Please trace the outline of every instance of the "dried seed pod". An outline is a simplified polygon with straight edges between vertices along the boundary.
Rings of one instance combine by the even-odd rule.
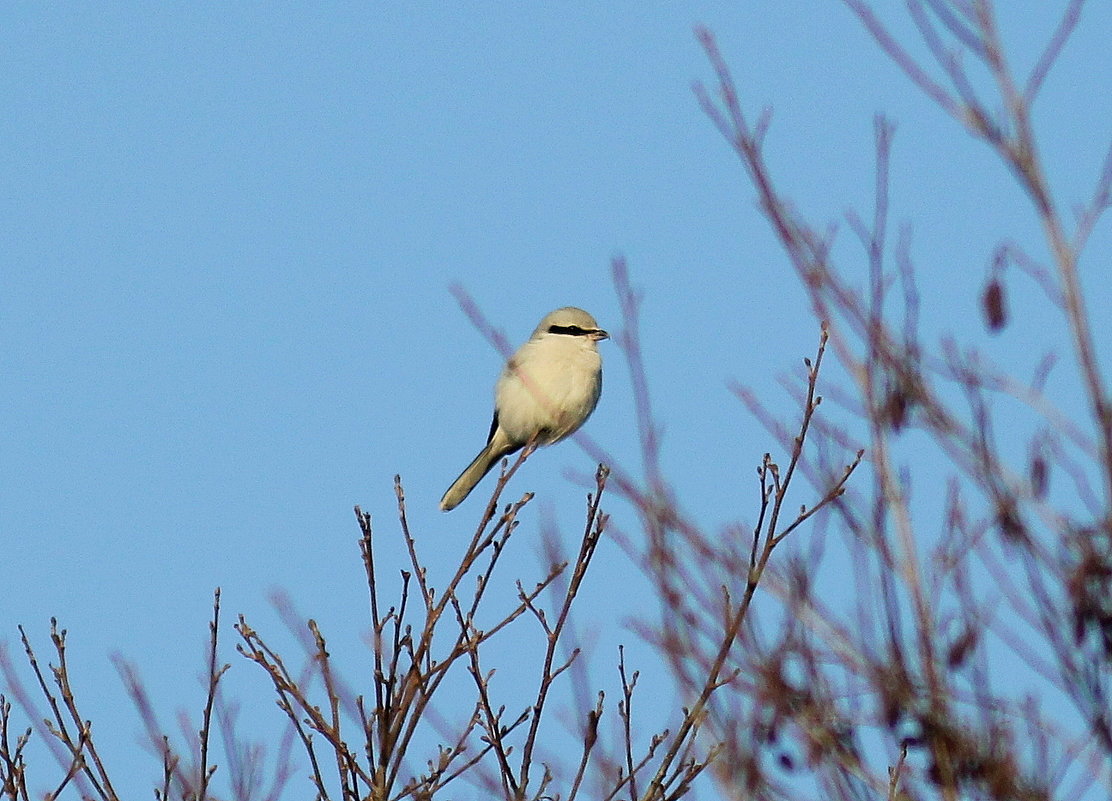
[[[968,625],[950,646],[947,653],[947,665],[951,668],[961,667],[966,661],[969,655],[978,643],[979,635],[976,629],[972,625]]]
[[[1040,500],[1045,499],[1048,489],[1048,466],[1044,457],[1040,454],[1036,454],[1031,461],[1030,470],[1030,481],[1034,497]]]
[[[896,387],[886,398],[883,410],[884,415],[892,429],[897,432],[901,431],[905,424],[910,403],[908,396],[901,387]]]
[[[990,331],[997,332],[1003,328],[1007,321],[1007,312],[1003,284],[995,277],[990,280],[982,296],[982,305],[987,325]]]

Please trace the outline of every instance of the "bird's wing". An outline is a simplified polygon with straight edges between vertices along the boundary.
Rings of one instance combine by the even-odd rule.
[[[492,422],[488,436],[487,443],[489,445],[493,439],[495,433],[498,428],[499,419],[497,409],[495,409]]]

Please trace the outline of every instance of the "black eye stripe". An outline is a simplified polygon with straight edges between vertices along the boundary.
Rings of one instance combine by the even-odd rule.
[[[548,333],[576,336],[588,336],[596,331],[593,329],[584,329],[576,325],[565,326],[557,325],[551,325],[548,329]]]

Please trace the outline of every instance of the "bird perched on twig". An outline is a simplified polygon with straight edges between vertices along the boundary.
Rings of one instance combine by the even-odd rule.
[[[574,307],[563,307],[545,315],[530,338],[507,362],[495,386],[495,411],[486,445],[446,492],[439,507],[446,512],[459,505],[500,459],[525,447],[553,444],[569,436],[581,427],[596,407],[601,392],[602,374],[597,342],[610,337],[587,311]]]

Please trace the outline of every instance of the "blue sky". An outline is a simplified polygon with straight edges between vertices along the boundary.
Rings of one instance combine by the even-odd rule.
[[[366,609],[352,505],[373,513],[385,558],[401,559],[391,479],[404,478],[412,528],[438,567],[447,569],[481,510],[475,499],[448,516],[437,511],[440,494],[484,442],[500,359],[462,315],[448,288],[458,282],[515,344],[554,306],[579,304],[612,330],[620,325],[608,261],[623,253],[644,296],[644,348],[665,437],[664,459],[686,505],[710,526],[753,518],[753,469],[772,444],[725,388],[736,378],[775,404],[785,398],[776,380],[812,352],[818,333],[800,289],[756,208],[743,172],[692,96],[691,81],[713,79],[691,29],[701,23],[715,32],[748,108],[774,107],[767,152],[777,178],[799,208],[821,221],[870,207],[873,115],[883,110],[899,124],[893,158],[893,218],[913,220],[927,332],[977,333],[977,293],[994,244],[1007,237],[1037,243],[1032,215],[1004,169],[910,87],[839,3],[790,0],[778,3],[439,4],[116,4],[110,8],[23,4],[5,9],[0,30],[0,69],[5,77],[0,147],[0,531],[7,584],[0,603],[0,639],[15,647],[17,622],[45,649],[50,615],[68,628],[84,713],[113,734],[112,756],[139,791],[157,776],[154,760],[134,753],[139,726],[107,657],[118,652],[133,660],[169,705],[195,707],[212,590],[222,586],[227,619],[243,611],[260,629],[279,629],[268,594],[282,587],[357,660]],[[1066,204],[1087,199],[1112,126],[1109,6],[1093,3],[1049,82],[1036,119],[1055,189]],[[569,533],[581,518],[583,488],[566,477],[593,465],[569,442],[532,458],[511,489],[537,491],[531,526],[549,510]],[[613,664],[613,643],[635,641],[622,622],[655,611],[642,597],[618,590],[639,580],[618,547],[605,543],[591,591],[599,609],[600,676]],[[632,468],[638,455],[627,374],[616,346],[604,344],[606,389],[587,431]],[[1018,64],[1031,64],[1054,17],[1023,8],[1003,21]],[[1049,324],[1045,342],[996,340],[992,355],[1021,365],[1063,340]],[[1094,309],[1112,306],[1108,281],[1087,274]],[[235,683],[262,684],[227,646]],[[521,576],[538,570],[526,533],[518,544]],[[1108,223],[1093,236],[1092,253],[1108,253]],[[615,506],[618,525],[633,525],[627,509]]]

